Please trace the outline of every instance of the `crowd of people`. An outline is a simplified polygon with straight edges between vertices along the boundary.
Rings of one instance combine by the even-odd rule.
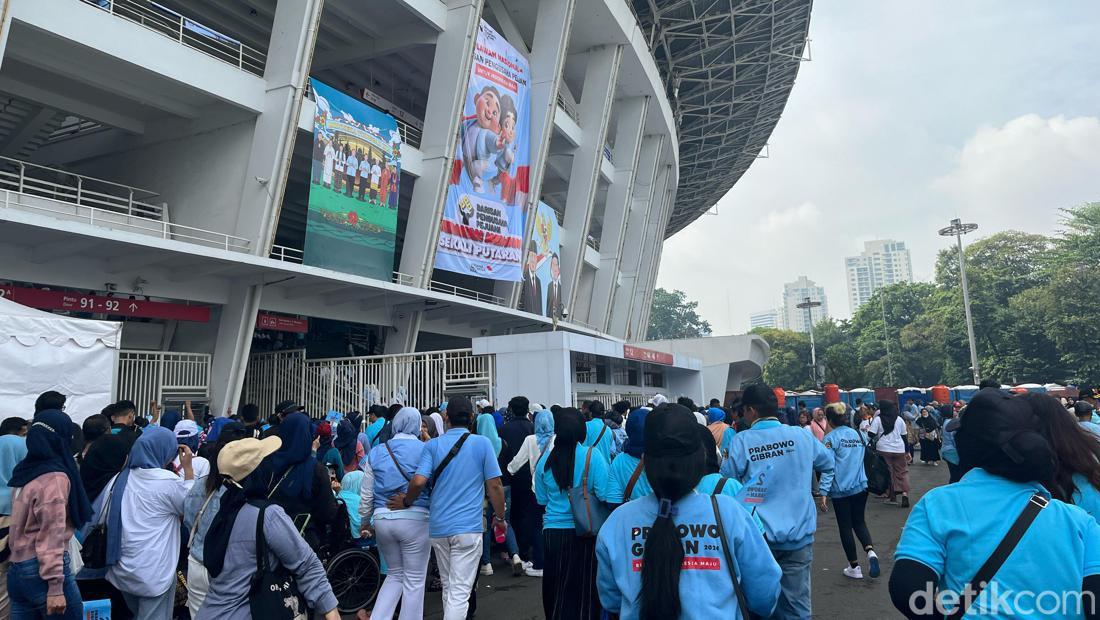
[[[248,403],[235,415],[197,420],[189,404],[163,414],[154,402],[144,416],[131,401],[118,401],[77,426],[65,412],[65,395],[42,393],[31,418],[9,417],[0,428],[0,618],[83,618],[83,602],[109,600],[112,617],[145,619],[291,617],[307,613],[339,619],[338,601],[318,552],[340,531],[353,547],[377,547],[385,574],[370,609],[355,610],[360,618],[423,618],[426,592],[439,589],[446,620],[464,620],[476,610],[476,580],[506,566],[516,577],[540,578],[545,618],[809,618],[816,515],[832,508],[851,579],[878,578],[881,570],[865,514],[874,462],[889,472],[881,500],[911,510],[897,550],[888,588],[897,609],[909,618],[948,617],[951,610],[916,608],[917,593],[961,593],[961,606],[995,617],[1029,616],[996,611],[997,601],[973,595],[991,580],[1012,591],[1074,593],[1082,609],[1056,616],[1093,618],[1100,574],[1100,435],[1091,388],[1073,403],[1038,394],[1010,395],[986,386],[967,404],[830,403],[811,412],[780,408],[774,390],[758,383],[727,404],[655,397],[645,404],[585,402],[579,408],[541,405],[516,396],[503,408],[458,397],[424,411],[400,403],[311,417],[293,401],[280,402],[268,417]],[[910,507],[908,469],[915,455],[930,468],[947,461],[950,484],[934,489]]]

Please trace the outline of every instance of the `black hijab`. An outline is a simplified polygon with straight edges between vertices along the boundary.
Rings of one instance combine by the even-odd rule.
[[[547,458],[546,465],[551,471],[557,486],[563,491],[573,487],[576,449],[586,437],[586,426],[583,414],[575,408],[564,408],[554,415],[555,431],[556,435],[553,448]]]
[[[92,518],[92,507],[79,474],[73,455],[71,444],[73,425],[69,416],[59,410],[46,410],[36,414],[26,436],[27,454],[23,461],[16,465],[8,483],[10,487],[23,487],[40,476],[56,472],[66,473],[69,481],[68,516],[75,528],[79,529]]]
[[[353,464],[358,467],[356,457],[356,447],[358,443],[358,433],[355,427],[351,421],[345,418],[341,420],[336,429],[337,433],[333,443],[339,452],[342,463],[345,468]]]
[[[272,456],[264,459],[254,471],[237,484],[228,479],[223,482],[225,490],[220,499],[219,508],[204,539],[203,562],[211,578],[215,578],[222,572],[226,555],[236,519],[243,506],[250,501],[266,500],[269,491],[268,482],[274,473]]]

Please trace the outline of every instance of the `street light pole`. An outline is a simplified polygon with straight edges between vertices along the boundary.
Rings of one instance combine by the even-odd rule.
[[[970,305],[965,257],[962,240],[963,235],[975,231],[979,226],[975,223],[963,223],[957,218],[951,221],[949,226],[939,230],[939,235],[947,237],[952,236],[956,237],[960,269],[960,275],[966,324],[967,328],[974,385],[979,385],[980,375],[973,323]]]
[[[807,323],[809,328],[809,332],[811,348],[811,374],[812,382],[815,387],[819,386],[817,378],[816,350],[814,338],[812,312],[812,308],[821,306],[822,302],[816,301],[812,301],[810,297],[805,297],[803,302],[795,306],[800,309],[805,309],[807,314]]]

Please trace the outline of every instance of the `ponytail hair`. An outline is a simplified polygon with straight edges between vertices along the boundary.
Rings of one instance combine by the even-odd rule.
[[[683,543],[673,516],[673,504],[691,493],[703,476],[704,456],[699,431],[700,427],[691,411],[681,405],[667,404],[657,408],[647,419],[645,472],[658,503],[658,513],[651,526],[645,545],[639,600],[640,620],[663,620],[680,617],[682,610],[679,585],[684,553]]]

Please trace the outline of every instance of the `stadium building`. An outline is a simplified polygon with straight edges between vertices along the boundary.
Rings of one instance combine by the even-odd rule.
[[[72,316],[124,322],[114,392],[137,401],[200,400],[220,412],[246,399],[269,408],[286,397],[304,403],[312,411],[359,409],[395,395],[423,408],[450,394],[504,396],[523,388],[537,401],[595,396],[640,400],[656,392],[715,393],[703,376],[727,377],[713,343],[700,355],[644,340],[662,242],[711,209],[761,153],[781,114],[804,56],[811,0],[3,0],[0,62],[0,295],[23,305]],[[758,372],[767,356],[766,343],[748,338],[730,344],[729,386]],[[524,385],[518,375],[553,374],[553,387]]]

